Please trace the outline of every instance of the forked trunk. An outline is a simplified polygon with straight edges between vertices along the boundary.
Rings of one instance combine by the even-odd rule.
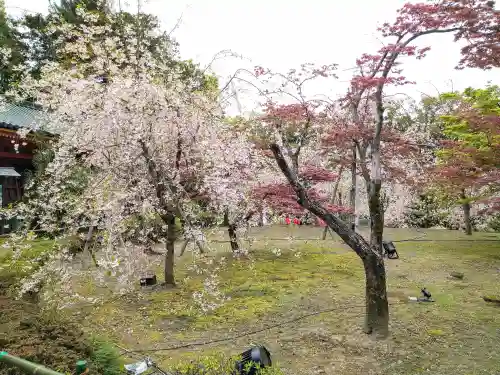
[[[236,225],[232,224],[231,223],[228,227],[228,232],[230,241],[231,249],[234,253],[235,252],[239,251],[239,245],[237,239],[236,229]]]
[[[93,261],[95,267],[99,267],[96,257],[94,253],[91,249],[90,247],[93,234],[95,227],[91,225],[86,236],[84,246],[83,252],[85,258],[87,255],[92,259],[92,263]]]
[[[463,201],[462,207],[464,214],[464,227],[466,235],[472,235],[471,211],[471,207],[470,203],[466,200],[467,198],[465,192],[466,191],[462,191],[461,197]]]
[[[192,239],[188,237],[186,237],[186,222],[184,219],[180,218],[181,228],[182,226],[182,232],[185,239],[181,247],[179,254],[179,256],[182,256],[187,248],[187,246]],[[204,253],[205,251],[203,242],[199,241],[198,239],[194,239],[194,242],[198,248],[200,252],[200,253]],[[225,212],[224,219],[225,221],[226,219],[226,214]],[[176,231],[176,240],[178,235]]]
[[[167,216],[167,229],[166,248],[165,259],[164,272],[165,286],[175,286],[174,268],[175,243],[177,232],[175,222],[175,215],[168,213]]]

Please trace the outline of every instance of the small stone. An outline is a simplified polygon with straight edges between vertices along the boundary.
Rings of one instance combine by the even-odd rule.
[[[483,300],[487,302],[494,303],[500,305],[500,296],[483,296]]]
[[[460,279],[460,280],[464,278],[464,274],[460,272],[453,272],[449,274],[451,275],[450,276],[454,277],[452,278]]]

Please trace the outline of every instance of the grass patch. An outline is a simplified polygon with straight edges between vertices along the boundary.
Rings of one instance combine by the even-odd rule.
[[[165,368],[173,368],[176,363],[193,360],[202,355],[234,355],[254,344],[265,344],[289,374],[328,373],[357,375],[368,373],[390,375],[429,373],[442,374],[491,374],[500,372],[500,316],[498,306],[483,301],[482,296],[498,296],[500,292],[500,242],[486,241],[500,238],[499,234],[477,233],[470,237],[454,231],[387,229],[386,238],[394,241],[401,259],[386,261],[391,319],[391,338],[383,342],[374,342],[361,332],[364,313],[364,276],[361,260],[336,239],[318,240],[322,229],[309,227],[295,228],[277,226],[257,229],[252,235],[257,239],[252,246],[252,259],[231,259],[228,243],[217,247],[217,252],[208,256],[227,257],[227,263],[220,275],[220,287],[230,300],[213,312],[204,314],[194,305],[192,295],[201,288],[204,278],[189,270],[190,256],[176,259],[176,276],[179,286],[174,290],[141,291],[119,299],[112,299],[96,307],[79,309],[79,323],[90,332],[106,332],[110,339],[130,349],[163,348],[189,342],[210,340],[260,328],[324,309],[335,309],[330,313],[321,314],[286,325],[226,342],[171,351],[161,351],[148,353]],[[410,303],[408,297],[419,296],[422,287],[429,289],[436,303]],[[92,279],[81,280],[83,294],[90,295],[100,292]],[[432,241],[426,242],[396,242],[416,237]],[[290,236],[302,239],[292,242],[282,239]],[[463,279],[453,278],[452,273],[463,273]],[[281,256],[273,255],[272,249],[280,249]],[[477,240],[477,242],[451,242],[457,240]],[[221,240],[222,233],[213,235]]]
[[[32,241],[26,241],[17,245],[21,248],[20,254],[17,259],[13,259],[12,249],[5,248],[2,246],[6,240],[0,241],[0,249],[2,249],[0,253],[0,294],[6,292],[10,287],[15,285],[23,278],[27,276],[38,268],[40,262],[43,262],[43,258],[51,252],[51,251],[56,249],[54,240],[37,239]]]

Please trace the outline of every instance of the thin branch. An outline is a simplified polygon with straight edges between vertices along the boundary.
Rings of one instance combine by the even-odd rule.
[[[176,23],[172,29],[167,34],[169,38],[173,32],[178,29],[182,21],[184,13],[184,11],[183,11],[177,20]],[[189,3],[185,8],[185,9],[189,7]]]

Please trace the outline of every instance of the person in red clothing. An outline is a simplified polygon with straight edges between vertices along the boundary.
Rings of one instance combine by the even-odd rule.
[[[288,218],[288,214],[285,219],[285,222],[288,226],[291,222],[291,221],[289,217]]]
[[[299,225],[300,222],[298,218],[295,217],[293,220],[293,222],[295,225]]]

